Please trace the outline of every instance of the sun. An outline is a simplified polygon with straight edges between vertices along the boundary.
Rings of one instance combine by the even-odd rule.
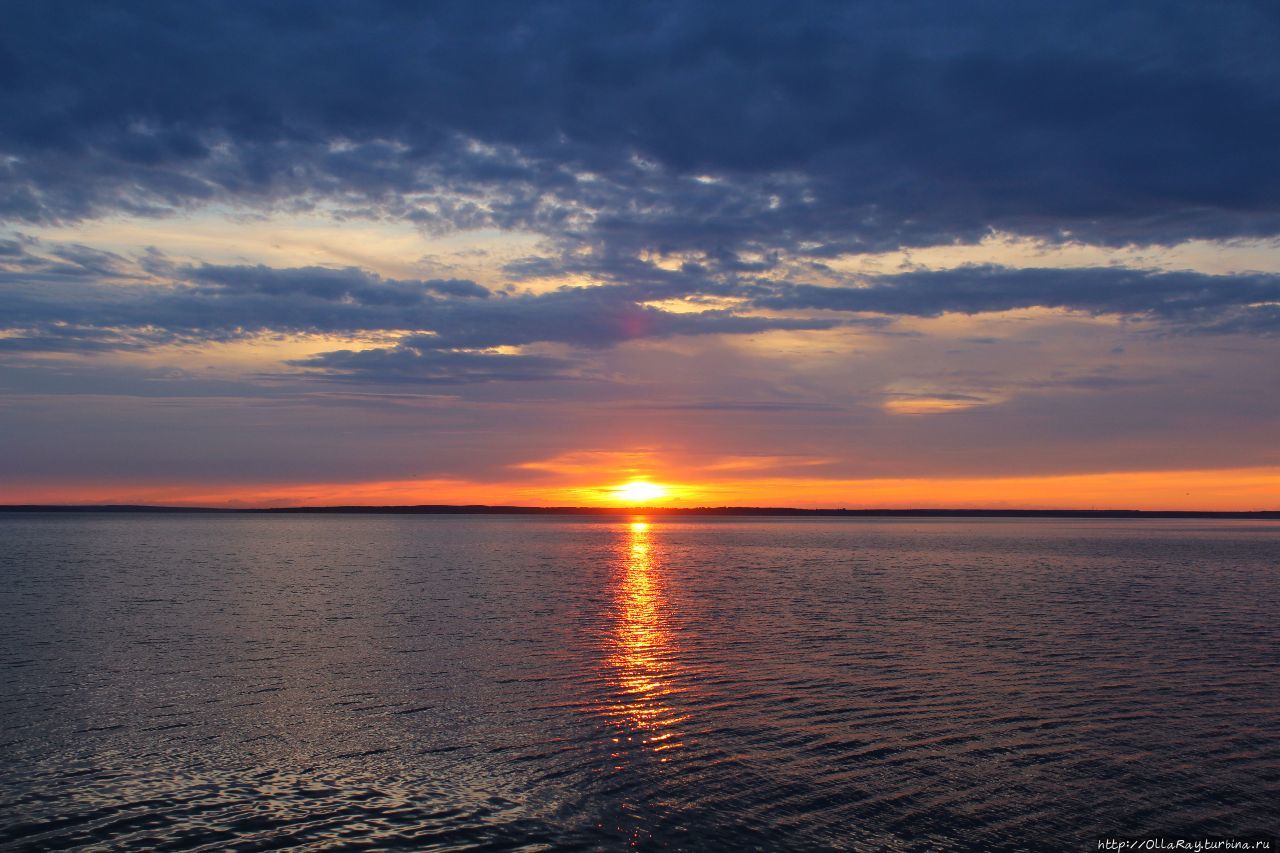
[[[614,498],[632,505],[637,505],[665,498],[669,495],[669,490],[663,486],[642,480],[635,480],[612,488],[610,491]]]

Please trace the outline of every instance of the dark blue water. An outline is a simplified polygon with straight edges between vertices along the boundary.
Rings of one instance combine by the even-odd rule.
[[[1098,835],[1274,833],[1280,819],[1280,525],[1214,521],[659,521],[470,517],[32,516],[0,514],[0,845],[10,850],[64,847],[262,850],[283,847],[596,848],[1091,849]]]

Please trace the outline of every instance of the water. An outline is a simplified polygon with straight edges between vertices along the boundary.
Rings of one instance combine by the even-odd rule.
[[[632,520],[475,517],[34,516],[0,514],[0,745],[0,845],[10,850],[76,846],[235,849],[347,847],[906,849],[1090,849],[1099,834],[1273,832],[1280,823],[1280,525],[1223,521]]]

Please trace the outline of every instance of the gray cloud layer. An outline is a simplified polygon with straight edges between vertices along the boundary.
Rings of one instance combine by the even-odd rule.
[[[96,4],[43,0],[8,4],[0,49],[0,217],[19,222],[62,222],[114,213],[152,214],[216,202],[262,207],[331,205],[350,215],[403,217],[430,227],[517,227],[630,253],[643,246],[726,256],[751,248],[805,255],[977,239],[992,228],[1053,239],[1066,235],[1108,244],[1280,234],[1280,175],[1270,162],[1280,143],[1280,17],[1272,3],[1005,2],[793,3],[765,0],[742,3],[433,3],[278,2],[266,6],[217,2]]]
[[[873,328],[898,318],[990,313],[1037,307],[1141,319],[1152,328],[1180,332],[1273,334],[1280,329],[1280,275],[1212,275],[1190,272],[1144,272],[1115,268],[1033,269],[975,266],[863,278],[858,286],[823,286],[712,272],[695,264],[671,271],[633,259],[616,265],[609,274],[630,283],[590,287],[565,287],[542,293],[493,292],[463,279],[389,279],[355,268],[179,265],[152,251],[136,262],[75,244],[45,247],[17,241],[0,261],[0,283],[7,295],[0,317],[0,351],[85,353],[144,349],[167,344],[233,340],[265,335],[325,335],[386,341],[371,349],[334,351],[290,364],[333,378],[393,382],[417,381],[447,383],[582,376],[583,358],[510,351],[532,345],[553,344],[584,353],[628,342],[691,335],[749,335],[778,330],[824,330],[854,323]],[[734,296],[739,309],[695,308],[699,300]],[[680,297],[696,310],[668,311],[647,302]]]
[[[732,5],[643,2],[605,8],[576,2],[411,5],[284,2],[265,7],[209,1],[101,6],[52,1],[10,4],[0,42],[0,222],[60,223],[113,214],[154,215],[217,203],[257,211],[322,207],[336,216],[405,219],[429,228],[515,227],[540,232],[562,252],[507,265],[514,280],[576,273],[609,285],[537,294],[494,294],[464,279],[391,280],[356,269],[173,264],[156,253],[136,262],[81,245],[39,247],[22,238],[0,240],[4,298],[0,351],[91,352],[267,334],[414,335],[378,351],[336,352],[297,364],[330,376],[444,381],[573,375],[563,363],[486,349],[548,343],[589,350],[637,339],[829,328],[856,315],[931,316],[1039,306],[1147,318],[1179,329],[1270,334],[1278,325],[1275,277],[979,267],[871,278],[861,287],[834,288],[761,279],[762,274],[843,252],[976,240],[994,228],[1049,239],[1072,238],[1111,244],[1280,234],[1280,175],[1269,162],[1280,143],[1280,19],[1271,5],[1077,3],[1046,7],[1022,3],[787,4],[764,0]],[[706,310],[675,314],[644,303],[671,298],[706,303]],[[689,257],[678,270],[641,260],[649,249]],[[746,301],[744,310],[724,310],[723,297]]]
[[[575,287],[538,294],[494,294],[473,282],[455,279],[403,280],[386,278],[354,268],[176,265],[153,252],[135,268],[121,257],[72,245],[38,253],[22,248],[0,268],[7,299],[0,315],[0,350],[15,352],[97,352],[115,349],[138,349],[167,344],[234,340],[266,334],[373,336],[407,333],[393,349],[334,353],[294,363],[335,376],[349,375],[389,381],[482,381],[504,379],[564,377],[570,374],[566,361],[484,351],[550,342],[588,350],[606,348],[631,340],[668,338],[676,335],[751,334],[778,329],[829,329],[841,323],[840,319],[755,316],[714,309],[676,313],[641,303],[651,295],[642,283],[634,287]]]
[[[1280,331],[1280,276],[1269,274],[1209,275],[1195,272],[1147,272],[1116,268],[1052,269],[1013,269],[990,265],[962,267],[943,271],[914,272],[869,278],[863,287],[826,287],[788,283],[769,295],[756,298],[753,303],[762,308],[797,310],[819,309],[935,318],[944,313],[979,314],[1037,307],[1153,319],[1190,330],[1210,332],[1252,331],[1265,334]]]

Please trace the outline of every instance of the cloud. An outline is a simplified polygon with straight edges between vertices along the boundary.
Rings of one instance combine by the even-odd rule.
[[[554,343],[582,350],[606,349],[629,341],[661,339],[685,335],[746,335],[778,330],[824,330],[845,324],[841,319],[760,316],[723,309],[675,312],[644,304],[652,290],[641,282],[633,287],[567,287],[543,293],[492,293],[466,279],[391,279],[353,267],[274,268],[261,265],[177,265],[153,251],[133,265],[118,256],[74,246],[54,246],[40,252],[25,252],[10,264],[0,264],[0,284],[6,299],[0,318],[0,350],[11,352],[96,352],[245,339],[263,335],[310,335],[398,339],[391,347],[336,351],[294,363],[331,377],[440,382],[566,377],[572,373],[563,361],[492,350]]]
[[[744,315],[725,310],[673,312],[636,302],[625,289],[610,287],[563,288],[544,294],[530,294],[479,304],[452,303],[443,309],[434,340],[437,347],[486,347],[553,342],[588,348],[605,348],[631,340],[668,338],[679,335],[754,334],[777,330],[827,330],[843,324],[832,318],[785,318]]]
[[[5,292],[5,305],[0,317],[0,330],[23,333],[10,338],[10,348],[38,349],[43,341],[57,340],[59,349],[70,348],[77,336],[102,348],[115,340],[122,349],[143,342],[163,343],[237,339],[260,334],[359,334],[430,328],[432,314],[444,306],[486,299],[490,291],[468,280],[419,280],[386,278],[355,268],[271,268],[263,266],[218,265],[178,266],[152,252],[135,265],[118,256],[77,247],[52,247],[45,253],[27,252],[14,263],[0,264],[0,286]]]
[[[216,203],[251,209],[331,209],[340,215],[401,218],[431,228],[517,228],[631,255],[644,248],[728,258],[754,250],[818,258],[842,252],[976,240],[993,230],[1118,245],[1280,234],[1280,175],[1269,162],[1280,143],[1280,18],[1270,4],[1079,2],[1049,6],[1008,1],[971,6],[932,0],[882,4],[747,2],[737,4],[640,2],[602,8],[590,3],[431,4],[300,2],[228,5],[210,0],[104,8],[53,0],[8,8],[0,61],[0,217],[19,222],[60,223],[113,214],[153,215]]]
[[[0,285],[6,296],[0,323],[0,350],[12,353],[39,352],[89,353],[251,338],[263,335],[312,335],[370,339],[383,344],[375,349],[343,350],[294,364],[330,376],[447,381],[452,369],[462,379],[563,378],[580,372],[510,350],[541,344],[563,345],[582,354],[632,341],[703,335],[753,335],[777,330],[818,331],[851,325],[881,327],[895,318],[994,313],[1035,307],[1143,319],[1157,328],[1213,334],[1271,335],[1280,329],[1280,276],[1272,274],[1211,275],[1192,272],[1144,272],[1120,268],[1018,269],[986,265],[858,278],[858,286],[822,286],[769,279],[746,273],[714,271],[693,263],[672,270],[636,257],[589,257],[573,263],[605,284],[539,292],[491,291],[467,279],[394,279],[353,267],[270,267],[262,265],[176,264],[154,251],[134,260],[76,244],[23,245],[0,261]],[[685,303],[680,311],[659,307],[670,298]]]
[[[496,381],[575,379],[574,363],[566,359],[527,355],[484,352],[444,352],[421,346],[421,342],[408,342],[393,347],[359,351],[343,350],[328,352],[309,358],[288,361],[290,365],[309,369],[317,375],[336,380],[383,383],[462,384]]]
[[[340,301],[371,306],[383,305],[405,307],[422,304],[429,294],[457,297],[487,298],[491,294],[487,289],[469,280],[442,279],[400,281],[389,279],[352,267],[342,268],[309,267],[280,269],[263,266],[229,266],[205,264],[178,268],[174,271],[184,280],[193,283],[197,292],[216,296],[253,294],[274,297],[294,296],[329,301]]]
[[[933,318],[946,313],[977,314],[1032,308],[1063,309],[1091,314],[1148,318],[1179,328],[1210,333],[1247,332],[1271,334],[1280,331],[1276,307],[1280,300],[1280,274],[1211,275],[1193,272],[1147,272],[1116,268],[1050,269],[1020,269],[983,265],[864,278],[860,287],[830,287],[802,284],[783,284],[774,293],[753,300],[758,307],[779,310],[831,310]]]
[[[316,0],[100,4],[47,0],[7,4],[0,34],[0,389],[6,478],[355,480],[404,476],[406,462],[432,475],[495,478],[516,464],[591,447],[724,456],[833,460],[820,473],[797,462],[787,476],[946,476],[1261,464],[1274,455],[1275,394],[1280,298],[1278,275],[954,265],[959,259],[1069,265],[1106,257],[1163,269],[1274,269],[1275,243],[1234,240],[1280,237],[1280,57],[1274,4],[1116,0],[860,3],[781,0],[491,3]]]

